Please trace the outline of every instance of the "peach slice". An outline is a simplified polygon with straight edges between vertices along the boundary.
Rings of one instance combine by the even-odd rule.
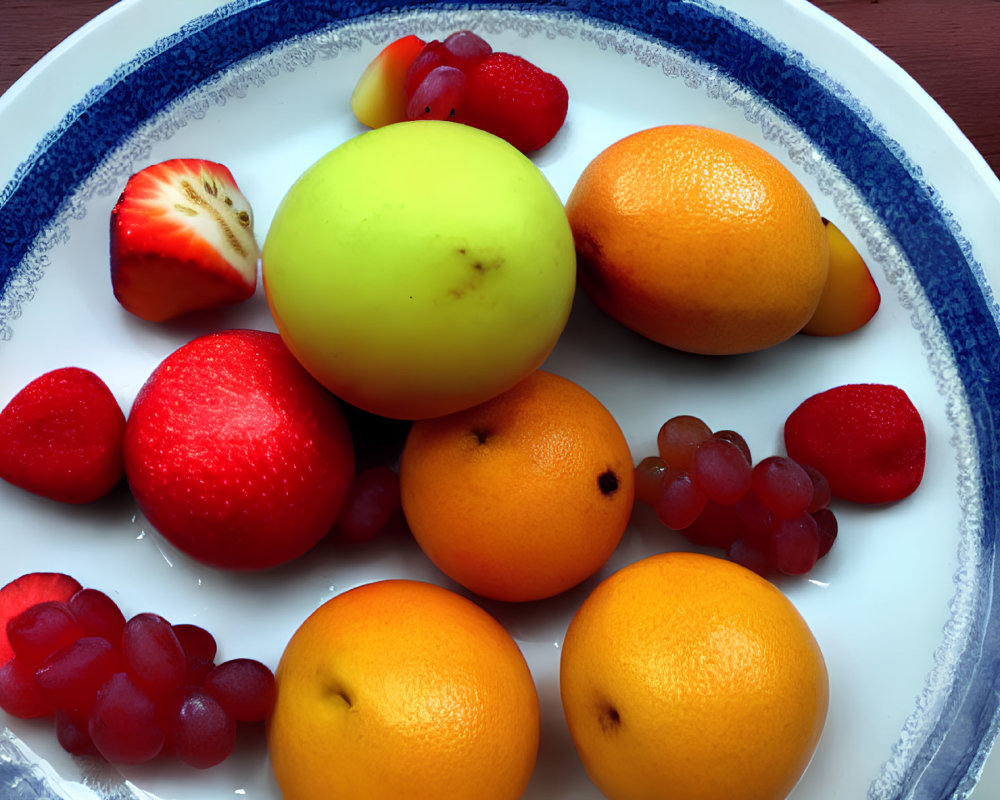
[[[835,336],[845,334],[862,327],[874,316],[880,305],[881,298],[880,293],[865,262],[852,244],[834,224],[823,218],[830,245],[830,262],[828,276],[817,308],[813,316],[803,329],[802,333],[817,336]]]
[[[415,35],[407,35],[390,43],[374,58],[361,75],[352,93],[351,108],[358,120],[371,129],[406,120],[406,99],[404,91],[404,83],[407,70],[426,43]]]

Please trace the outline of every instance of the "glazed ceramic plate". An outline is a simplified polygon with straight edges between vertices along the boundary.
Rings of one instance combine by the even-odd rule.
[[[871,267],[884,299],[875,320],[855,334],[834,339],[798,337],[762,353],[710,359],[673,352],[632,335],[578,296],[568,328],[546,366],[576,380],[597,395],[619,420],[637,460],[653,451],[657,427],[675,413],[698,413],[713,427],[743,431],[757,458],[780,452],[783,419],[808,395],[847,382],[887,382],[905,389],[926,421],[929,457],[922,487],[903,502],[873,509],[835,503],[842,532],[833,550],[808,577],[778,582],[813,628],[829,664],[831,711],[816,755],[794,798],[943,798],[971,790],[995,732],[998,625],[994,615],[1000,336],[990,284],[1000,275],[1000,185],[968,142],[910,78],[860,39],[803,1],[510,3],[486,8],[443,2],[398,9],[387,3],[189,0],[184,3],[126,0],[72,36],[0,99],[0,403],[43,371],[71,364],[101,374],[126,411],[149,372],[168,353],[202,331],[239,326],[274,330],[261,293],[237,309],[168,325],[148,325],[121,310],[110,291],[107,256],[109,211],[129,174],[150,163],[183,155],[227,163],[254,208],[261,242],[275,207],[294,179],[325,152],[364,130],[349,112],[349,94],[361,70],[385,43],[407,32],[430,38],[471,26],[500,49],[517,52],[564,78],[571,100],[567,124],[534,159],[564,199],[589,159],[626,133],[662,123],[700,123],[740,134],[769,150],[799,176],[821,210],[855,242]],[[111,594],[129,614],[147,610],[207,627],[220,640],[221,657],[252,656],[274,667],[294,628],[320,603],[349,588],[379,578],[410,576],[453,587],[411,543],[397,540],[345,551],[327,542],[296,563],[264,574],[234,575],[199,566],[171,548],[144,520],[125,490],[85,509],[64,507],[2,485],[0,581],[34,570],[61,570]],[[46,722],[25,722],[0,716],[0,787],[14,796],[277,800],[262,736],[243,737],[235,756],[215,769],[199,772],[160,762],[120,772],[62,755]],[[507,626],[529,660],[541,697],[543,742],[528,799],[597,798],[572,749],[558,699],[557,672],[562,636],[575,608],[601,577],[643,556],[685,545],[638,509],[620,547],[599,575],[559,599],[521,606],[483,604]]]

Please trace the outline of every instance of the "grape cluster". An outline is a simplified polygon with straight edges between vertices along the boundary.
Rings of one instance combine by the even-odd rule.
[[[21,719],[54,716],[57,741],[72,755],[98,754],[114,764],[141,764],[169,750],[179,761],[201,770],[222,762],[234,750],[238,723],[261,722],[271,713],[276,697],[275,677],[269,668],[253,659],[234,659],[215,664],[217,642],[207,630],[193,624],[172,624],[154,613],[140,613],[127,620],[116,603],[102,591],[83,587],[67,600],[38,602],[7,621],[6,633],[14,655],[0,669],[0,708]]]
[[[657,436],[658,455],[644,458],[636,467],[636,498],[654,508],[659,520],[670,529],[681,532],[692,544],[724,549],[730,559],[766,576],[775,571],[789,575],[805,575],[830,549],[837,535],[837,519],[829,507],[831,488],[821,472],[785,456],[770,456],[754,464],[747,442],[739,433],[729,430],[712,431],[704,421],[694,416],[680,415],[665,421]]]

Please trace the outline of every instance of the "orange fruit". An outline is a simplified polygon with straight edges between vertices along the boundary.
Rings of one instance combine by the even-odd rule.
[[[762,148],[740,137],[714,129],[690,125],[666,125],[637,132],[607,147],[584,170],[565,204],[577,247],[580,285],[598,307],[634,331],[669,347],[702,354],[732,354],[764,349],[790,338],[810,320],[824,288],[828,265],[828,241],[821,218],[809,194],[790,171]]]
[[[616,548],[629,522],[634,496],[633,466],[628,444],[614,417],[592,394],[566,378],[539,369],[500,395],[475,407],[438,418],[417,421],[410,430],[400,460],[400,485],[404,514],[418,544],[438,568],[467,589],[493,599],[512,601],[535,600],[553,596],[585,580],[601,567]]]
[[[599,584],[578,610],[568,628],[561,655],[560,691],[569,730],[589,777],[610,800],[632,800],[667,797],[673,800],[781,800],[790,792],[806,768],[824,727],[828,703],[828,678],[824,659],[814,636],[790,601],[773,585],[751,571],[722,558],[692,553],[674,552],[653,556],[625,567]]]
[[[356,800],[466,800],[471,797],[487,800],[515,800],[523,795],[536,763],[539,737],[539,704],[532,677],[517,644],[495,619],[471,601],[439,586],[412,580],[384,580],[354,588],[327,601],[309,616],[290,639],[276,669],[277,702],[267,730],[271,763],[284,800],[322,800],[329,797]]]

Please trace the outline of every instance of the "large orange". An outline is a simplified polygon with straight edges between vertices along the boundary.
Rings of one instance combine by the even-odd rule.
[[[536,763],[539,737],[539,704],[532,677],[517,644],[497,621],[473,602],[444,588],[418,581],[384,580],[354,588],[324,603],[304,622],[289,641],[276,672],[278,697],[267,735],[271,762],[284,800],[325,800],[332,797],[354,800],[516,800],[523,795]]]
[[[772,584],[741,566],[714,556],[680,552],[655,555],[624,568],[600,583],[575,614],[565,637],[561,659],[561,694],[569,730],[589,776],[610,800],[781,800],[791,791],[810,761],[824,725],[828,703],[828,679],[824,659],[814,636],[790,601]]]
[[[565,204],[577,247],[580,285],[599,307],[626,326],[659,343],[695,353],[728,354],[754,351],[780,343],[801,330],[815,311],[825,283],[829,255],[827,238],[819,212],[804,187],[779,161],[757,145],[727,132],[691,125],[666,125],[637,132],[607,147],[584,170]]]
[[[614,551],[628,525],[634,498],[633,464],[628,445],[615,419],[596,397],[571,380],[539,369],[503,394],[468,410],[414,423],[405,444],[400,469],[402,504],[406,519],[420,547],[443,572],[471,591],[490,598],[511,601],[535,600],[556,595],[593,575]]]

